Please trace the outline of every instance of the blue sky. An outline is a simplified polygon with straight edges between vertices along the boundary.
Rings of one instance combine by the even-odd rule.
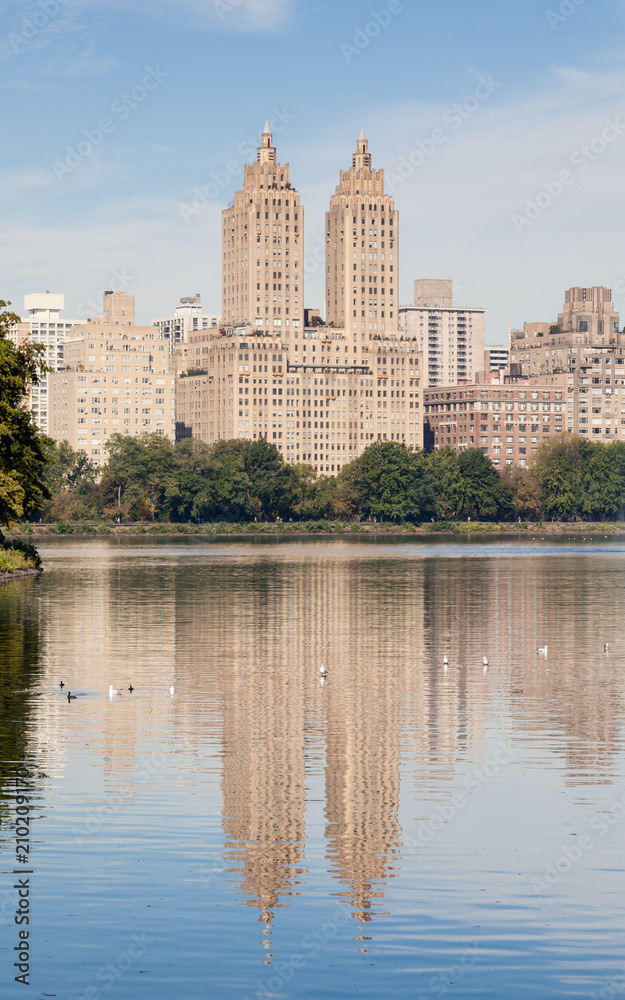
[[[307,306],[323,305],[323,265],[318,263],[326,206],[341,169],[349,166],[360,126],[364,124],[376,167],[383,166],[400,212],[401,301],[410,302],[415,277],[453,277],[457,303],[487,307],[487,340],[504,342],[509,323],[556,318],[566,286],[601,283],[614,288],[617,307],[625,314],[623,195],[625,168],[625,3],[621,0],[459,0],[321,3],[307,0],[44,0],[32,3],[0,0],[0,63],[5,154],[0,165],[0,291],[21,313],[24,293],[48,289],[66,293],[66,316],[82,316],[104,288],[124,286],[136,295],[139,322],[170,314],[180,296],[200,292],[208,312],[220,312],[220,212],[241,182],[244,164],[267,118],[277,121],[275,140],[281,162],[289,162],[306,211]]]

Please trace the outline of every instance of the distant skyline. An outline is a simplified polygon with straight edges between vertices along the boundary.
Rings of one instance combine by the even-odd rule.
[[[1,293],[22,314],[24,294],[47,289],[65,293],[67,318],[111,286],[136,294],[138,322],[172,314],[179,297],[200,292],[206,312],[221,312],[221,212],[243,181],[243,163],[253,160],[265,119],[271,120],[279,159],[290,164],[292,180],[305,206],[306,307],[324,307],[324,215],[342,169],[349,168],[361,125],[365,128],[375,168],[383,167],[400,215],[400,301],[410,303],[414,278],[454,278],[456,303],[487,308],[487,343],[503,343],[509,325],[556,320],[567,287],[604,284],[613,289],[616,308],[625,316],[625,274],[622,178],[625,173],[625,65],[622,42],[625,17],[623,0],[525,0],[504,5],[493,0],[471,5],[455,0],[425,5],[414,0],[326,5],[298,0],[88,0],[43,0],[26,4],[4,0],[0,42],[6,153],[0,171],[0,245]]]

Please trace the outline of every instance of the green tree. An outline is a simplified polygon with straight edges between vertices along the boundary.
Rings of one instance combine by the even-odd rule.
[[[623,507],[625,488],[625,442],[616,441],[608,445],[602,444],[595,444],[589,461],[585,462],[581,471],[581,490],[579,507],[581,515],[596,520],[616,518],[620,515]]]
[[[429,453],[426,460],[429,478],[434,498],[436,516],[441,520],[454,519],[460,515],[463,503],[462,480],[458,462],[458,453],[450,445]]]
[[[421,521],[431,516],[435,508],[426,462],[423,455],[411,452],[401,443],[378,441],[369,446],[360,457],[345,467],[339,475],[337,488],[342,494],[346,503],[349,499],[354,510],[361,515],[405,521]]]
[[[116,434],[107,443],[109,454],[109,463],[104,469],[98,491],[100,508],[108,516],[113,516],[116,508],[120,510],[120,516],[129,515],[132,519],[147,520],[167,516],[167,492],[174,475],[174,446],[167,438],[155,434],[133,437]]]
[[[209,520],[218,512],[220,492],[219,469],[213,457],[214,448],[203,442],[193,439],[184,439],[175,446],[174,459],[174,474],[168,482],[165,496],[168,515],[172,521]]]
[[[528,521],[537,521],[543,516],[540,486],[536,480],[527,469],[519,467],[511,468],[506,467],[501,474],[502,480],[512,496],[512,509],[515,517]]]
[[[461,512],[465,517],[474,516],[478,518],[492,519],[507,516],[512,508],[512,495],[503,482],[491,460],[478,449],[470,449],[461,453],[458,458],[458,466],[462,481],[461,486]]]
[[[42,479],[52,498],[62,493],[69,493],[81,495],[87,495],[93,490],[97,479],[97,469],[86,455],[75,451],[66,440],[58,444],[48,437],[45,441],[47,463],[43,471]]]
[[[29,343],[16,347],[9,339],[10,330],[21,318],[7,310],[10,303],[0,300],[0,525],[9,526],[17,519],[37,509],[48,494],[41,478],[47,460],[44,440],[34,423],[27,402],[27,395],[31,386],[38,384],[42,373],[48,370],[43,361],[43,346]]]
[[[216,449],[216,457],[237,456],[238,466],[245,480],[245,501],[243,505],[243,514],[249,518],[257,517],[261,520],[289,517],[298,498],[298,478],[292,467],[286,464],[277,447],[263,438],[256,440],[237,440],[219,443]]]
[[[539,449],[534,458],[532,473],[539,484],[541,492],[541,502],[547,518],[554,521],[567,521],[584,513],[584,507],[582,481],[584,468],[589,464],[596,445],[576,435],[567,435],[547,440]]]

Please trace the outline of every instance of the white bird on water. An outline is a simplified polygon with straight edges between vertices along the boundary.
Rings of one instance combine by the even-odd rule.
[[[443,661],[444,666],[447,667],[449,663],[449,661],[447,655],[445,655]]]
[[[485,655],[483,658],[483,664],[485,668],[487,668],[489,664],[488,658]]]
[[[548,646],[546,645],[543,647],[539,647],[537,651],[537,654],[547,656],[548,654]]]
[[[610,647],[609,643],[605,643],[604,646],[604,652],[607,653],[609,652],[610,648]]]
[[[175,688],[174,684],[172,684],[169,689],[169,693],[173,696],[175,692]]]
[[[323,663],[320,668],[320,674],[323,678],[324,677],[327,675],[327,671]]]
[[[119,691],[112,686],[114,685],[110,685],[109,688],[109,697],[114,697],[114,696],[119,694]]]

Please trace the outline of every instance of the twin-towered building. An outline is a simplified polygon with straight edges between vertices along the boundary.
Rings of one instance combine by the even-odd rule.
[[[304,209],[287,165],[280,163],[268,123],[262,134],[256,162],[245,166],[243,186],[222,214],[222,317],[204,315],[199,296],[182,299],[173,316],[141,328],[135,325],[133,297],[119,292],[105,292],[103,317],[70,327],[58,320],[58,302],[37,302],[48,309],[46,334],[58,371],[39,389],[38,416],[54,439],[67,441],[101,465],[107,460],[106,442],[111,435],[162,434],[173,440],[191,437],[210,443],[229,439],[270,440],[289,463],[309,463],[320,473],[335,475],[376,440],[399,442],[414,450],[428,447],[480,448],[498,464],[525,464],[546,437],[569,430],[611,441],[625,429],[618,411],[625,413],[625,379],[620,378],[625,342],[608,288],[570,289],[557,324],[534,323],[511,335],[509,359],[484,350],[484,308],[454,306],[452,281],[416,280],[413,306],[399,306],[399,216],[392,197],[385,192],[383,169],[374,169],[364,130],[359,135],[350,168],[342,171],[325,217],[325,323],[306,326],[305,294]],[[487,376],[494,363],[500,374]]]
[[[398,329],[399,289],[399,217],[392,196],[385,194],[384,170],[374,170],[365,132],[361,129],[351,168],[340,172],[340,181],[332,198],[326,217],[326,320],[328,324],[345,330],[347,335],[365,341],[374,336],[395,337]]]
[[[289,462],[306,462],[325,474],[335,474],[375,440],[398,441],[415,450],[422,446],[421,409],[422,348],[417,338],[408,340],[399,331],[398,215],[392,198],[384,193],[384,170],[374,170],[363,130],[359,137],[351,168],[342,172],[326,218],[326,324],[314,327],[305,326],[304,295],[304,209],[291,181],[289,164],[280,164],[268,124],[263,132],[256,163],[246,166],[243,188],[235,193],[233,204],[223,211],[223,327],[218,336],[204,332],[191,335],[175,354],[178,372],[177,437],[194,437],[210,443],[226,438],[266,439],[275,444]]]

